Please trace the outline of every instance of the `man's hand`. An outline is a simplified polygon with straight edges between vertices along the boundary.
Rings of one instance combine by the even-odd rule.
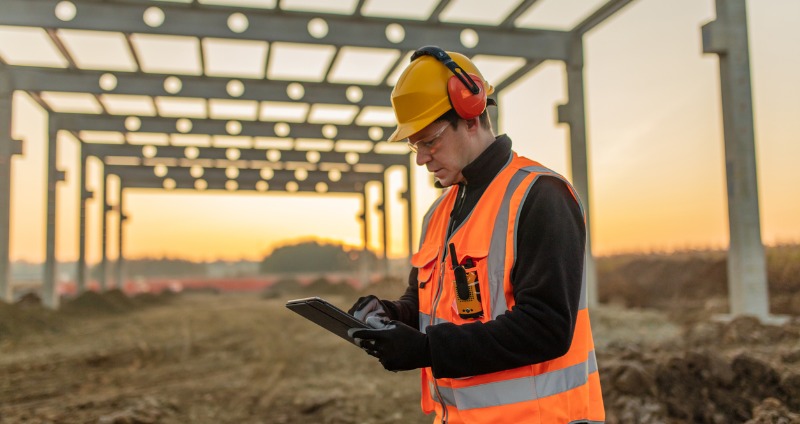
[[[380,299],[373,295],[360,297],[348,311],[348,314],[352,315],[357,319],[365,323],[368,317],[375,316],[379,316],[383,317],[386,316],[386,311]]]
[[[379,359],[384,368],[390,371],[403,371],[426,367],[431,365],[431,358],[427,335],[399,321],[382,320],[376,316],[370,318],[365,322],[374,329],[350,329],[347,334],[369,354]]]

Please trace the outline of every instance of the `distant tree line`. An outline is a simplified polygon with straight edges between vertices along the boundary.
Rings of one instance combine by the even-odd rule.
[[[194,262],[186,260],[177,259],[155,258],[147,258],[143,259],[137,259],[125,260],[124,267],[126,276],[149,277],[175,277],[202,276],[206,274],[207,270],[207,264],[202,262]],[[89,266],[89,278],[99,280],[102,273],[102,266],[99,264]],[[112,273],[116,272],[116,261],[109,261],[107,265],[107,272]]]
[[[132,276],[136,275],[146,277],[171,277],[194,276],[200,276],[205,275],[207,265],[204,263],[178,259],[164,259],[146,258],[137,260],[125,261],[124,265],[126,274]]]
[[[250,273],[258,272],[263,274],[276,273],[333,272],[357,271],[362,267],[373,270],[378,264],[378,259],[375,254],[369,251],[347,249],[342,245],[312,241],[280,246],[260,261],[217,262],[207,263],[179,259],[157,258],[132,259],[124,261],[124,273],[128,278],[140,277],[144,278],[165,277],[172,278],[208,276],[211,268],[216,264],[239,264],[239,269],[251,269]],[[11,264],[13,278],[20,280],[31,280],[40,279],[44,270],[44,264],[36,263],[15,262]],[[67,275],[74,280],[77,275],[77,262],[65,262],[57,265],[59,275]],[[88,267],[87,274],[88,279],[100,280],[102,271],[101,264],[93,264]],[[107,263],[107,275],[114,278],[117,268],[117,262],[113,260]]]
[[[261,262],[260,269],[261,273],[306,272],[347,271],[357,271],[361,265],[373,266],[377,262],[377,258],[371,251],[355,250],[346,250],[342,245],[330,244],[321,244],[316,241],[309,241],[277,248]]]

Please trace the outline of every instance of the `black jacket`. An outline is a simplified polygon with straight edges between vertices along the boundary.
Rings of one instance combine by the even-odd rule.
[[[460,325],[449,323],[434,325],[427,328],[433,373],[436,378],[470,376],[509,369],[554,359],[566,353],[571,343],[580,299],[586,233],[582,213],[565,183],[556,177],[540,177],[532,187],[522,207],[517,237],[517,259],[511,274],[516,304],[510,311],[487,323],[478,322]],[[502,134],[475,160],[461,171],[467,182],[458,188],[466,191],[464,203],[459,210],[451,212],[451,218],[457,221],[455,227],[468,216],[492,180],[507,162],[511,149],[511,140]],[[418,315],[417,268],[411,268],[408,289],[398,301],[383,301],[390,316],[418,329]]]

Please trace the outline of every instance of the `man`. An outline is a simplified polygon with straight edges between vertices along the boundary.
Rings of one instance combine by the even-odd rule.
[[[422,369],[422,410],[436,413],[436,423],[555,423],[602,422],[605,417],[586,302],[584,275],[585,223],[580,203],[571,185],[559,175],[537,163],[513,153],[508,135],[495,136],[485,109],[494,90],[467,57],[430,46],[417,51],[392,92],[392,104],[399,125],[388,141],[407,141],[419,165],[425,166],[445,192],[435,201],[423,220],[420,249],[411,257],[413,266],[405,294],[393,302],[370,296],[360,298],[349,311],[374,329],[351,330],[350,336],[389,371]]]

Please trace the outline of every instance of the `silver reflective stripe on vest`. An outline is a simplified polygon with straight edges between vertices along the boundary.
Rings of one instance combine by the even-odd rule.
[[[498,406],[535,400],[559,394],[579,387],[588,383],[588,375],[597,371],[597,364],[594,350],[591,350],[586,361],[566,368],[534,376],[519,378],[455,389],[439,387],[439,390],[447,405],[455,407],[460,410]]]
[[[444,199],[449,192],[449,190],[439,196],[434,202],[426,213],[422,221],[421,234],[420,233],[419,245],[418,249],[422,249],[421,248],[424,242],[427,230],[431,217],[436,209],[439,205]]]
[[[419,330],[425,334],[427,326],[432,325],[430,315],[419,311]],[[433,324],[449,323],[450,322],[441,318],[437,318]]]
[[[422,333],[426,333],[426,329],[430,324],[431,326],[431,319],[429,314],[424,314],[426,313],[419,312],[419,329]]]
[[[453,389],[446,387],[438,386],[438,391],[441,396],[443,400],[445,405],[450,406],[456,406],[455,395]],[[435,395],[437,387],[433,383],[429,382],[430,391],[432,396],[431,397],[438,402],[438,400]]]
[[[585,219],[585,213],[584,208],[578,195],[571,183],[567,179],[561,175],[545,167],[537,166],[528,166],[521,169],[530,172],[535,172],[541,174],[555,177],[561,179],[567,186],[574,196],[578,204],[582,214]]]
[[[528,187],[519,205],[523,205],[531,189],[540,176],[544,175],[558,178],[564,182],[572,193],[578,204],[585,221],[585,213],[581,202],[576,192],[568,180],[562,176],[547,168],[538,166],[529,166],[521,169],[524,171],[539,173]],[[581,292],[580,294],[579,309],[582,310],[588,308],[588,303],[586,291],[586,268],[584,265],[582,272]],[[514,237],[513,250],[514,260],[512,263],[516,263],[517,251],[517,227],[513,231]],[[517,209],[517,214],[514,225],[518,225],[522,207]]]
[[[511,197],[528,173],[524,171],[517,171],[510,179],[505,192],[496,217],[492,232],[488,253],[487,264],[488,282],[490,294],[490,302],[493,320],[507,311],[507,304],[504,293],[505,262],[506,254],[507,234],[509,218]]]
[[[597,361],[596,359],[595,350],[593,350],[589,352],[588,360],[589,370],[589,374],[593,373],[598,371]]]
[[[557,175],[547,168],[538,166],[523,167],[515,173],[510,179],[497,214],[491,238],[487,264],[489,278],[490,298],[493,320],[508,310],[504,292],[505,262],[506,257],[505,252],[506,247],[511,198],[521,183],[532,172]],[[514,241],[513,246],[513,259],[516,260],[517,228],[515,227],[513,232]],[[525,199],[533,184],[533,181],[528,187],[519,205],[524,204]],[[519,224],[520,205],[515,218],[515,226]]]

